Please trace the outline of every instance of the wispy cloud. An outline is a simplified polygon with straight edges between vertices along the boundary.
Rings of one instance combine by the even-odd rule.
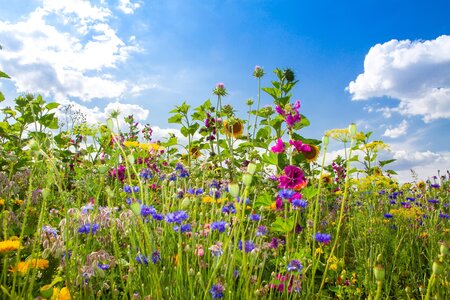
[[[385,96],[400,100],[398,107],[383,109],[388,116],[391,112],[398,112],[404,115],[415,115],[422,116],[425,122],[443,118],[450,118],[450,36],[444,35],[432,40],[423,41],[397,40],[392,40],[383,44],[377,44],[371,48],[365,58],[364,65],[364,73],[357,76],[356,80],[349,83],[347,89],[352,95],[352,100],[364,100],[374,97],[381,97]]]
[[[138,2],[134,2],[134,3],[129,0],[120,0],[119,2],[118,9],[122,11],[123,13],[128,14],[133,14],[135,10],[139,8],[142,5]]]
[[[385,130],[385,131],[383,135],[384,136],[391,138],[397,138],[406,134],[407,132],[408,126],[408,122],[405,120],[404,120],[396,127],[389,126],[389,128]]]

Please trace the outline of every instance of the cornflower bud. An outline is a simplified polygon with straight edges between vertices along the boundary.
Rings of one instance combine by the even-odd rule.
[[[245,186],[250,186],[252,182],[253,177],[252,174],[248,173],[245,173],[242,178],[242,180]]]
[[[238,197],[239,195],[239,185],[236,183],[230,183],[228,186],[228,188],[229,192],[232,197]]]
[[[256,171],[256,166],[257,168],[256,164],[252,163],[249,163],[247,167],[247,172],[251,174],[252,176]]]
[[[355,136],[357,131],[357,127],[355,123],[352,123],[350,124],[348,129],[351,136],[353,139]]]

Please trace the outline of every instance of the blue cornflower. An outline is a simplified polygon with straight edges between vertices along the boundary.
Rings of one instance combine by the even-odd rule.
[[[267,227],[265,226],[258,226],[256,234],[256,236],[265,236],[267,232]]]
[[[181,163],[177,163],[175,169],[175,170],[180,171],[184,169],[183,165]]]
[[[210,292],[212,296],[213,299],[217,299],[225,297],[224,296],[224,289],[223,285],[220,282],[215,285],[213,284],[210,290]]]
[[[229,204],[222,207],[222,213],[230,214],[231,212],[232,214],[236,213],[236,210],[233,204]]]
[[[249,214],[249,219],[252,221],[258,222],[261,218],[262,217],[258,214],[251,214],[250,216]]]
[[[195,189],[193,188],[189,188],[187,191],[187,193],[191,195],[195,195]]]
[[[433,188],[440,188],[440,185],[438,184],[430,184],[430,187]]]
[[[156,210],[153,206],[147,206],[143,204],[141,206],[141,214],[143,217],[147,217],[147,216],[156,214],[157,211]]]
[[[132,190],[130,186],[129,185],[125,185],[123,188],[123,191],[129,194],[133,193],[132,192]]]
[[[292,201],[292,206],[297,207],[306,208],[307,204],[307,201],[302,199],[296,199]]]
[[[90,223],[86,223],[88,224],[83,224],[78,230],[79,233],[85,234],[89,234],[91,231],[93,235],[94,234],[98,231],[99,227],[99,225],[97,224],[92,224],[92,227]]]
[[[204,192],[202,188],[198,188],[195,192],[196,195],[200,195],[204,193],[202,192]]]
[[[329,234],[317,232],[315,236],[316,241],[318,241],[320,243],[328,244],[331,240],[331,235]]]
[[[292,260],[287,266],[287,270],[288,272],[297,271],[300,273],[302,272],[303,266],[299,260]]]
[[[439,218],[446,219],[450,219],[450,215],[445,213],[440,212],[439,217]]]
[[[396,203],[396,201],[395,200],[391,200],[390,203],[390,204],[395,205]]]
[[[139,175],[145,180],[151,179],[153,176],[150,169],[148,168],[146,168],[142,170],[141,171]]]
[[[217,180],[212,180],[211,184],[210,185],[211,188],[215,188],[217,189],[219,188],[219,184]]]
[[[393,218],[393,215],[389,213],[384,214],[384,217],[390,219],[388,218]]]
[[[176,181],[177,178],[176,174],[171,174],[169,178],[169,181]]]
[[[132,188],[134,193],[139,193],[140,189],[140,187],[138,186],[133,186],[133,188]]]
[[[165,217],[161,214],[156,213],[152,215],[153,219],[159,221],[163,220],[164,218]]]
[[[180,226],[177,225],[173,227],[173,230],[177,232],[185,233],[186,232],[190,232],[191,230],[191,224],[184,224]]]
[[[161,261],[161,259],[160,254],[158,250],[154,250],[156,251],[153,251],[152,256],[152,262],[155,264],[160,261]]]
[[[179,176],[181,177],[179,178],[184,178],[189,177],[189,173],[188,171],[183,169],[182,171],[181,169]]]
[[[296,193],[295,191],[288,189],[283,189],[278,192],[278,196],[282,198],[283,199],[289,199],[293,198]]]
[[[226,229],[226,225],[227,227],[228,223],[224,221],[220,221],[216,222],[212,222],[211,225],[211,230],[216,230],[220,233],[224,232]]]
[[[167,223],[175,223],[180,224],[185,220],[189,217],[188,216],[186,212],[182,210],[181,211],[177,211],[170,213],[167,214],[165,219]]]
[[[429,199],[428,202],[432,204],[438,204],[439,202],[439,200],[435,199]]]
[[[54,228],[48,225],[46,225],[42,227],[42,231],[48,234],[50,234],[56,237],[57,235],[57,229]]]
[[[406,197],[406,200],[410,201],[414,201],[417,199],[413,197]]]
[[[109,269],[110,266],[107,264],[98,263],[98,265],[97,265],[99,269],[105,270]]]
[[[218,190],[210,190],[209,194],[211,194],[209,195],[217,199],[221,197],[221,192]]]
[[[245,252],[251,252],[255,247],[254,243],[253,242],[249,240],[250,241],[245,241]],[[241,239],[238,243],[238,246],[241,251],[242,249],[242,243]]]
[[[147,265],[148,263],[148,257],[145,256],[141,254],[139,254],[136,256],[136,260],[139,264],[143,264]]]

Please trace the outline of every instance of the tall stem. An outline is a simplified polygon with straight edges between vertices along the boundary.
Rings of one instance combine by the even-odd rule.
[[[255,137],[256,128],[257,124],[258,117],[260,106],[260,90],[261,92],[260,83],[260,79],[258,76],[258,102],[257,106],[256,115],[254,123],[253,130],[252,139],[256,138]]]

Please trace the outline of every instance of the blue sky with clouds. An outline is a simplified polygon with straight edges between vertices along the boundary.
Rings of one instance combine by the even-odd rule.
[[[103,121],[113,109],[120,108],[123,115],[133,113],[142,121],[154,125],[160,136],[168,132],[171,125],[167,123],[168,111],[185,100],[194,107],[209,98],[216,83],[224,82],[229,93],[225,100],[236,108],[242,117],[246,116],[245,100],[257,97],[257,83],[251,74],[257,64],[267,72],[262,85],[269,85],[274,67],[292,67],[299,80],[293,98],[302,100],[302,112],[313,124],[305,130],[304,135],[320,138],[327,129],[345,127],[353,121],[364,131],[374,131],[373,137],[391,143],[392,151],[385,155],[399,159],[394,166],[402,180],[411,180],[409,169],[413,168],[423,177],[434,175],[437,169],[450,169],[450,24],[448,17],[450,2],[446,1],[244,1],[219,0],[159,1],[121,0],[101,1],[66,0],[20,1],[0,0],[0,68],[11,76],[13,80],[0,82],[0,87],[9,100],[1,104],[6,106],[19,94],[26,92],[41,93],[62,103],[71,103],[87,114],[90,122]],[[262,96],[263,105],[271,104],[269,97]],[[335,144],[333,154],[339,153],[339,146]]]

